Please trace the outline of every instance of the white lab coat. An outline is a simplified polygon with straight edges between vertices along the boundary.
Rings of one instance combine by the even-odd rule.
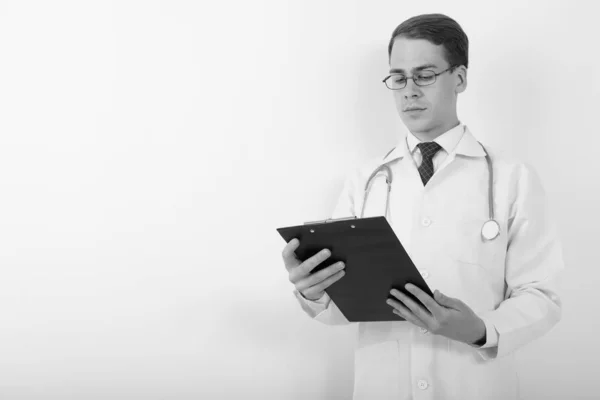
[[[511,159],[486,146],[494,167],[494,213],[501,227],[501,235],[489,243],[481,240],[481,227],[488,218],[488,170],[483,149],[468,129],[424,188],[404,137],[389,155],[368,162],[348,175],[332,218],[360,216],[366,180],[379,165],[394,160],[390,165],[393,175],[388,221],[433,292],[438,289],[445,295],[461,299],[486,323],[487,343],[480,348],[427,332],[406,321],[376,322],[359,322],[355,362],[354,400],[403,399],[509,400],[520,398],[514,354],[516,350],[549,331],[561,318],[561,302],[556,292],[557,274],[563,267],[562,253],[539,178],[531,166]],[[293,291],[307,315],[326,324],[348,324],[347,320],[327,294],[317,301],[309,301]],[[373,182],[363,217],[384,215],[387,186],[383,177],[376,177]]]

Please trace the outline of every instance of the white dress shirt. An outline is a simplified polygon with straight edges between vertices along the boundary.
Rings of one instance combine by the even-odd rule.
[[[452,128],[436,138],[434,141],[439,144],[441,148],[432,159],[434,167],[434,175],[446,159],[449,154],[452,153],[462,138],[465,126],[460,122],[456,127]],[[417,168],[421,165],[422,159],[421,151],[417,146],[421,141],[411,133],[409,132],[406,138],[409,150],[412,155],[414,161]]]

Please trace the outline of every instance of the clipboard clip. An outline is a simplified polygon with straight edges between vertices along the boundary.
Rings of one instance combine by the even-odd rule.
[[[311,225],[327,223],[340,221],[349,220],[359,219],[355,216],[351,216],[353,217],[348,217],[333,219],[331,218],[323,220],[316,221],[304,222],[304,225]]]

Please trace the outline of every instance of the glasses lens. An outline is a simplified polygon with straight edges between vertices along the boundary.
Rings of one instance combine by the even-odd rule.
[[[393,75],[386,81],[387,87],[394,90],[404,88],[406,85],[407,80],[405,76],[401,75]]]
[[[435,73],[430,71],[424,71],[419,73],[415,76],[415,80],[418,85],[423,86],[429,85],[434,83],[435,81]]]

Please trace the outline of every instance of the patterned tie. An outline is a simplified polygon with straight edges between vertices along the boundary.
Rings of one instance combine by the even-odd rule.
[[[435,142],[422,142],[417,145],[421,152],[422,156],[422,162],[418,170],[420,174],[424,187],[434,173],[433,161],[432,160],[434,156],[441,148],[439,144]]]

